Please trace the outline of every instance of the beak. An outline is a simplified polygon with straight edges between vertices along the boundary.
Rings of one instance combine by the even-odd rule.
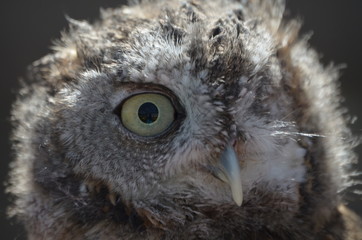
[[[221,180],[229,184],[234,202],[239,206],[241,206],[243,199],[242,185],[240,169],[239,162],[233,147],[229,144],[225,149],[221,156],[218,166],[212,167],[212,171],[215,176]]]

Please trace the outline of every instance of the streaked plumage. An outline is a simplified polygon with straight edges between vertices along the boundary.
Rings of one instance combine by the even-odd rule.
[[[53,52],[33,64],[13,110],[15,160],[12,167],[10,192],[18,198],[10,212],[25,224],[30,239],[276,239],[362,239],[361,223],[357,216],[344,207],[339,193],[345,191],[351,180],[346,172],[356,158],[351,150],[354,140],[346,126],[340,105],[339,91],[336,86],[339,71],[332,67],[323,67],[319,62],[316,52],[309,47],[306,39],[298,37],[300,22],[282,20],[284,8],[283,1],[235,1],[227,0],[179,2],[181,1],[149,1],[133,6],[104,10],[100,20],[93,25],[83,21],[70,20],[70,28],[55,47]]]

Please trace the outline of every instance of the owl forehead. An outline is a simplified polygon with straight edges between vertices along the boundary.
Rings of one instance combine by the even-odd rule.
[[[167,87],[179,97],[183,104],[188,104],[190,109],[197,109],[201,112],[211,109],[222,109],[224,114],[228,108],[232,113],[236,98],[237,99],[246,92],[253,91],[255,95],[247,102],[253,102],[258,98],[264,98],[275,91],[281,76],[280,70],[277,63],[273,62],[273,44],[268,37],[253,31],[244,22],[229,16],[225,18],[219,18],[212,23],[206,22],[189,23],[181,27],[168,22],[151,24],[146,28],[141,25],[130,34],[126,44],[122,45],[121,53],[117,59],[123,76],[121,81],[128,81],[149,84],[157,84]],[[257,43],[261,47],[254,47]],[[264,108],[269,108],[265,104]]]
[[[168,84],[171,89],[175,86],[183,90],[188,89],[195,94],[210,92],[213,86],[220,85],[217,81],[222,79],[211,78],[213,74],[205,52],[207,48],[201,40],[197,41],[199,46],[192,46],[191,43],[175,43],[173,37],[167,34],[163,35],[159,34],[155,31],[149,31],[147,32],[137,33],[134,39],[131,40],[132,49],[129,50],[122,56],[121,61],[122,72],[126,73],[128,80],[137,82],[161,84],[167,86]],[[195,51],[193,57],[190,51]]]
[[[227,99],[229,95],[238,96],[240,89],[240,79],[250,78],[265,71],[269,71],[267,64],[273,54],[274,44],[267,34],[261,34],[259,28],[249,23],[242,21],[236,12],[222,16],[207,16],[200,13],[194,13],[196,20],[192,20],[188,14],[181,10],[167,9],[164,14],[153,20],[142,21],[131,30],[120,30],[119,35],[127,35],[121,44],[115,47],[119,51],[114,60],[118,62],[126,81],[178,85],[185,86],[195,93],[208,92],[209,95],[215,95],[222,99]],[[229,91],[219,91],[222,87]],[[255,81],[248,83],[256,84]],[[193,81],[184,81],[189,79]]]

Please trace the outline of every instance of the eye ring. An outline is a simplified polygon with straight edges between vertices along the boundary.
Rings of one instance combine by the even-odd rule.
[[[122,102],[120,110],[118,114],[121,121],[124,127],[133,133],[139,136],[146,137],[153,137],[162,134],[167,131],[176,119],[176,111],[173,105],[171,100],[166,96],[162,94],[158,93],[142,93],[133,95]]]

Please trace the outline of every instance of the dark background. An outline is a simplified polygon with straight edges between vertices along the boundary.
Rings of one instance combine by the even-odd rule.
[[[1,1],[0,6],[0,43],[1,48],[0,55],[1,66],[0,97],[0,184],[7,178],[8,164],[11,159],[9,137],[10,126],[9,119],[9,110],[14,99],[17,86],[17,79],[22,76],[27,65],[43,56],[48,52],[52,42],[60,36],[60,31],[66,29],[67,24],[64,16],[68,15],[73,18],[78,19],[94,20],[98,15],[100,7],[114,7],[120,5],[125,1],[117,0],[61,0],[57,1],[45,0],[33,0],[29,1]],[[314,32],[309,43],[320,52],[324,65],[333,62],[339,64],[346,64],[347,68],[342,71],[341,84],[342,93],[346,99],[344,104],[349,108],[351,115],[357,116],[359,120],[351,127],[356,135],[362,135],[362,110],[361,106],[362,94],[362,83],[360,73],[362,69],[361,59],[362,49],[362,0],[357,0],[287,0],[288,12],[293,16],[300,16],[304,21],[303,33]],[[25,239],[25,235],[21,229],[5,217],[5,209],[8,201],[3,192],[3,184],[1,184],[0,199],[0,227],[1,239]],[[362,216],[362,197],[354,197],[348,205]],[[356,150],[362,157],[362,147],[358,146]],[[360,171],[362,166],[360,162]]]

